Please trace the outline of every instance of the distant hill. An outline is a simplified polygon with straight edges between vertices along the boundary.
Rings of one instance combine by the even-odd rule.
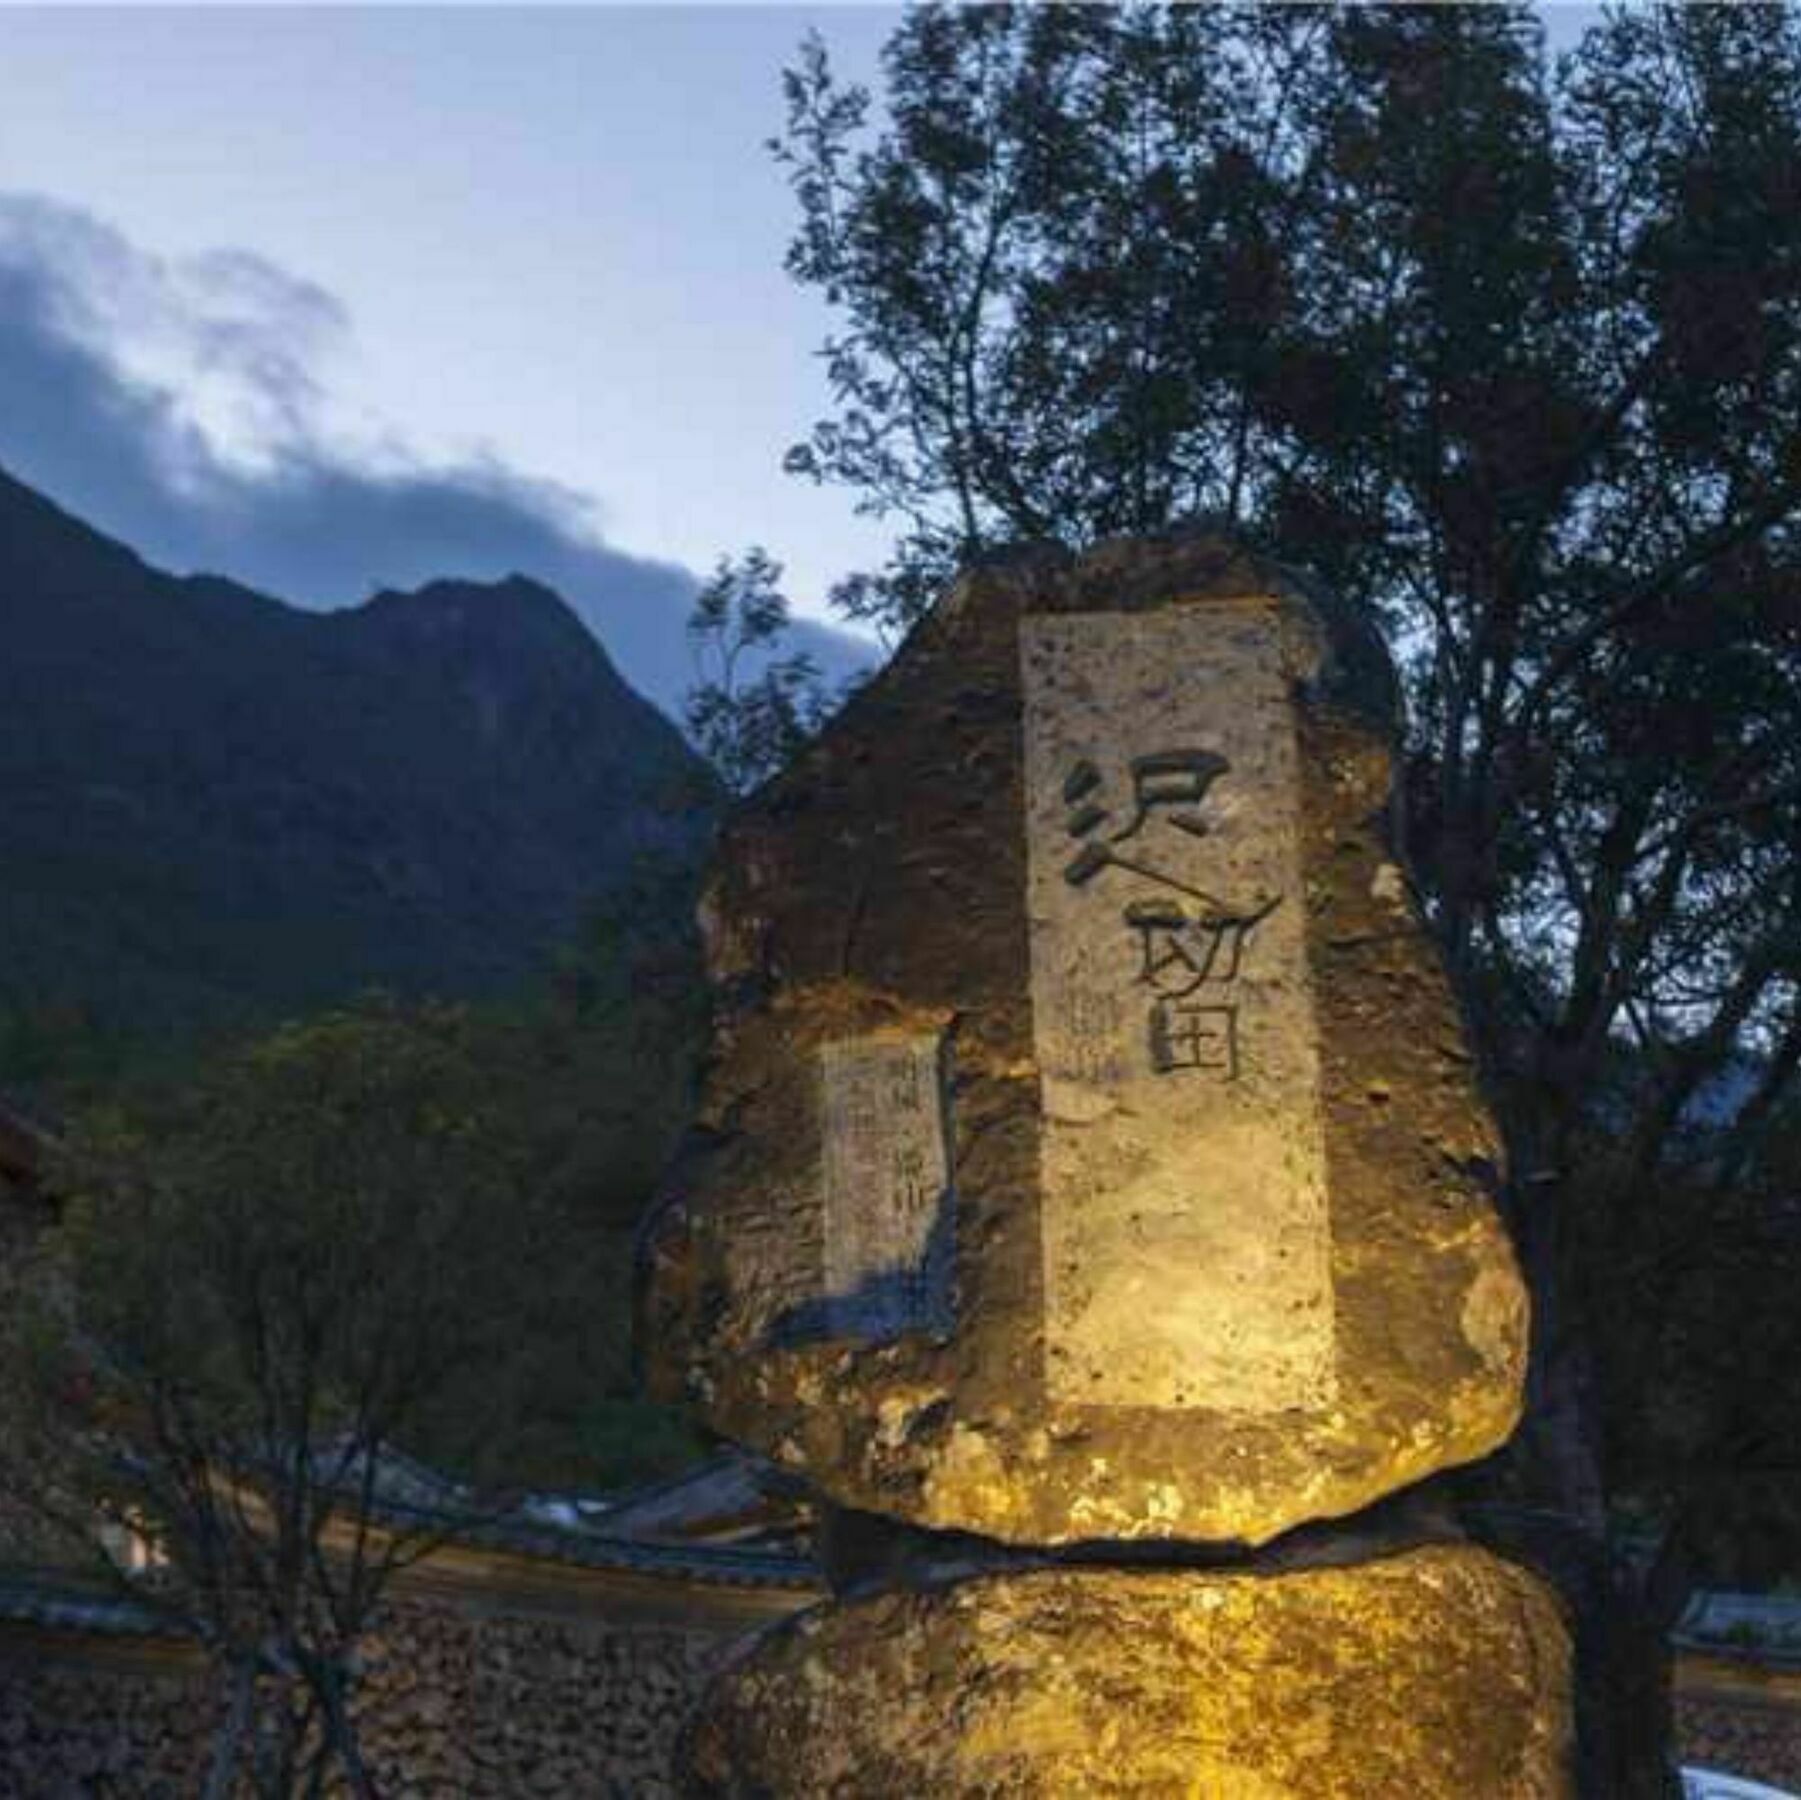
[[[168,576],[0,472],[0,1017],[73,1009],[111,1028],[155,1033],[252,1021],[375,985],[448,994],[489,993],[521,978],[645,860],[693,864],[718,801],[713,778],[670,723],[623,682],[600,645],[552,591],[520,577],[485,585],[443,581],[330,614],[302,610],[219,578]]]

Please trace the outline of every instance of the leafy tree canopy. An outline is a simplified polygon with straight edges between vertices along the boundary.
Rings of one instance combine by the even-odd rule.
[[[721,557],[714,574],[698,593],[686,627],[698,675],[685,706],[688,733],[732,794],[745,794],[781,767],[820,725],[831,709],[817,662],[804,651],[777,652],[791,619],[789,601],[781,591],[782,565],[755,545],[738,558]]]
[[[445,1518],[394,1510],[394,1484],[420,1449],[464,1478],[460,1497],[435,1496],[461,1513],[511,1501],[548,1425],[568,1432],[563,1410],[623,1393],[630,1204],[596,1191],[583,1149],[602,1127],[576,1108],[562,1071],[598,1071],[574,1018],[559,1040],[544,1019],[522,1023],[437,1005],[403,1007],[380,999],[289,1026],[220,1060],[185,1087],[85,1113],[72,1127],[56,1175],[64,1215],[0,1332],[0,1494],[115,1566],[127,1536],[149,1542],[159,1572],[132,1590],[173,1615],[208,1647],[233,1693],[213,1778],[220,1793],[245,1765],[268,1794],[308,1791],[335,1757],[355,1791],[367,1791],[348,1708],[358,1648],[392,1575],[441,1539]],[[631,1127],[658,1158],[678,1107],[647,1067],[598,1103],[638,1107]]]
[[[995,8],[913,11],[886,46],[884,108],[835,78],[817,38],[786,77],[787,128],[775,145],[801,210],[788,268],[836,309],[826,356],[836,406],[788,460],[901,528],[893,562],[838,589],[846,612],[903,627],[961,562],[1008,538],[1088,541],[1208,517],[1308,566],[1383,620],[1409,684],[1409,844],[1454,964],[1478,992],[1492,1062],[1510,1077],[1515,1145],[1540,1179],[1568,1166],[1581,1098],[1607,1086],[1621,1038],[1640,1048],[1625,1095],[1646,1169],[1723,1056],[1751,1046],[1784,1084],[1801,1056],[1796,841],[1801,795],[1801,652],[1795,529],[1801,490],[1801,30],[1786,7],[1668,7],[1615,11],[1552,67],[1534,14],[1516,7]]]

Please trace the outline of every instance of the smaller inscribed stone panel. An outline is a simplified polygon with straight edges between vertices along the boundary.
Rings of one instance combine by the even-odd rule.
[[[934,1035],[870,1037],[824,1044],[819,1053],[821,1091],[824,1288],[828,1320],[835,1333],[878,1338],[941,1323],[948,1296],[948,1172],[940,1040]]]
[[[1047,1391],[1057,1403],[1267,1413],[1329,1405],[1335,1392],[1334,1329],[1317,1031],[1305,950],[1298,801],[1298,747],[1276,608],[1249,602],[1137,613],[1033,615],[1022,621],[1032,1002],[1043,1101],[1042,1204]]]

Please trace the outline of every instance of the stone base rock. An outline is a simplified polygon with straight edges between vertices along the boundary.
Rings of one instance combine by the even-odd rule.
[[[1552,1800],[1572,1794],[1568,1635],[1550,1591],[1530,1573],[1475,1548],[1435,1546],[1360,1565],[1271,1574],[1071,1568],[978,1579],[953,1588],[828,1605],[778,1629],[716,1683],[688,1744],[695,1791],[709,1796],[880,1797],[1163,1795],[1212,1800]]]

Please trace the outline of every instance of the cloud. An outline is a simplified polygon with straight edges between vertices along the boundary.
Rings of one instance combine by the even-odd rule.
[[[487,459],[435,465],[397,439],[360,443],[335,426],[324,368],[351,343],[351,318],[337,297],[241,248],[182,259],[157,258],[93,215],[40,195],[0,194],[0,465],[159,565],[183,572],[212,571],[305,606],[349,605],[381,587],[413,587],[440,575],[489,580],[520,571],[556,588],[585,619],[632,685],[673,711],[692,675],[683,626],[697,579],[683,567],[627,555],[603,543],[594,498]],[[835,674],[864,660],[845,635],[803,624],[797,636]]]

